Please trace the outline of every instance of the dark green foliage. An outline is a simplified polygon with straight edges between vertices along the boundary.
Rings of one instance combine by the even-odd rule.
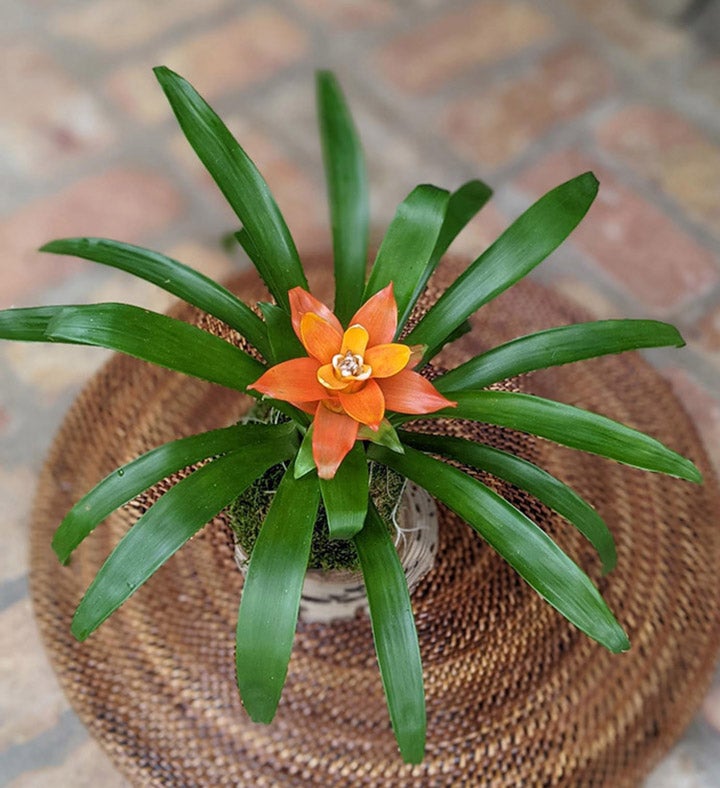
[[[230,523],[237,540],[246,555],[250,556],[263,522],[285,470],[284,466],[279,465],[272,468],[249,487],[229,506]],[[320,503],[312,539],[308,569],[356,571],[360,568],[357,553],[352,541],[344,539],[330,539],[325,507]],[[373,463],[371,467],[370,494],[389,532],[394,535],[393,514],[403,490],[404,478],[382,465]]]

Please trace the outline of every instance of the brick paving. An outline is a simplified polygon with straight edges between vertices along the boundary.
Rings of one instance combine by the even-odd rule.
[[[720,456],[720,55],[704,49],[689,29],[671,23],[679,3],[654,16],[649,0],[406,0],[271,0],[241,4],[225,0],[96,0],[5,0],[3,7],[0,146],[0,306],[118,299],[164,310],[168,299],[154,287],[82,261],[45,257],[34,251],[41,242],[70,233],[105,235],[152,246],[218,277],[246,264],[240,253],[224,253],[219,238],[234,227],[233,217],[182,141],[149,67],[162,63],[180,71],[210,98],[264,170],[301,248],[321,247],[328,238],[311,81],[316,67],[335,69],[347,91],[365,144],[371,177],[373,233],[377,238],[409,188],[426,180],[451,188],[476,175],[497,188],[494,202],[459,239],[458,248],[475,254],[542,191],[589,167],[601,177],[601,195],[585,223],[536,275],[599,316],[657,316],[676,322],[688,340],[688,349],[650,354],[686,402],[717,464]],[[10,786],[121,786],[126,784],[78,723],[56,683],[28,612],[26,527],[33,485],[53,431],[79,388],[106,357],[101,350],[0,344],[0,489],[4,546],[0,556],[0,625],[3,635],[0,705],[0,780]],[[710,692],[690,730],[648,780],[650,788],[720,786],[720,680]]]

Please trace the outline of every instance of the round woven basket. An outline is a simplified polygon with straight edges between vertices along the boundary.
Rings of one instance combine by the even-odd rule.
[[[32,522],[31,590],[43,637],[62,684],[79,716],[133,785],[192,786],[365,785],[634,786],[685,728],[709,683],[720,640],[720,561],[719,496],[705,452],[692,425],[663,379],[635,353],[543,371],[513,382],[520,389],[594,410],[644,430],[695,460],[706,476],[704,487],[637,470],[498,429],[484,429],[482,437],[540,463],[591,501],[610,525],[618,544],[618,569],[603,579],[596,555],[570,525],[518,491],[502,490],[555,538],[592,577],[632,639],[631,652],[614,656],[578,632],[521,580],[465,523],[440,507],[438,560],[412,596],[424,664],[428,711],[427,755],[419,767],[403,765],[390,729],[367,617],[329,624],[299,623],[286,686],[275,721],[270,726],[253,725],[243,710],[234,680],[234,632],[242,579],[234,564],[231,539],[220,516],[180,551],[84,644],[75,642],[69,628],[74,609],[105,557],[148,504],[142,498],[107,519],[77,550],[69,567],[61,567],[49,547],[53,530],[72,503],[114,467],[167,440],[232,423],[249,404],[244,396],[124,357],[114,357],[77,398],[55,440],[42,475]],[[445,351],[443,363],[452,366],[483,349],[531,331],[584,319],[585,315],[538,285],[520,284],[479,312],[474,330]],[[232,334],[216,321],[179,307],[175,313],[233,339]],[[233,284],[248,299],[263,295],[255,281],[246,276]],[[323,298],[329,283],[316,271],[313,291]],[[482,428],[464,425],[463,435]]]

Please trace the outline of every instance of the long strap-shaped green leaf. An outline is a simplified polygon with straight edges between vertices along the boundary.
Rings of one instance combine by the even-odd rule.
[[[236,656],[237,682],[245,709],[254,721],[268,723],[274,718],[286,677],[297,620],[303,583],[309,557],[310,545],[319,502],[319,491],[316,476],[310,475],[295,480],[292,466],[285,474],[276,492],[253,549],[243,589],[237,623]]]
[[[418,483],[460,516],[476,531],[545,599],[578,628],[613,652],[621,652],[630,648],[627,637],[591,580],[558,546],[545,532],[513,506],[476,479],[453,467],[409,447],[402,456],[377,446],[370,446],[368,455]]]
[[[30,341],[45,341],[98,346],[121,352],[189,375],[243,391],[263,373],[264,366],[244,352],[225,341],[198,328],[167,316],[127,304],[106,303],[89,305],[29,308],[20,310],[7,310],[0,314],[0,337]],[[13,319],[28,328],[25,332],[13,328]],[[7,332],[2,331],[3,322],[11,326]],[[44,323],[44,330],[40,336],[40,327]]]
[[[409,306],[408,315],[410,314],[420,296],[423,292],[430,278],[453,241],[471,220],[488,201],[492,195],[492,189],[481,181],[477,180],[472,180],[463,184],[454,192],[450,194],[445,215],[441,229],[430,259],[424,271],[418,280],[414,295]],[[450,334],[447,341],[451,342],[471,330],[471,324],[467,321],[463,321],[461,325]]]
[[[527,394],[491,391],[453,393],[457,406],[430,414],[424,418],[443,417],[474,420],[505,427],[540,436],[569,447],[600,455],[634,467],[678,477],[698,483],[702,483],[702,477],[696,466],[689,460],[668,448],[654,438],[608,418],[570,405]]]
[[[291,453],[286,436],[276,440],[266,440],[215,460],[199,469],[170,489],[143,515],[123,538],[101,568],[78,606],[72,624],[72,631],[77,639],[84,640],[169,558],[214,516],[235,499],[246,487],[271,466],[288,459]]]
[[[571,488],[543,469],[528,461],[490,446],[459,438],[403,431],[399,433],[405,444],[424,451],[438,454],[457,460],[465,465],[481,469],[526,491],[560,514],[577,527],[599,553],[605,575],[615,567],[617,558],[613,537],[606,524],[594,508]]]
[[[377,657],[391,721],[404,762],[416,764],[421,762],[424,754],[426,726],[426,715],[421,657],[406,579],[391,538],[375,507],[371,504],[364,527],[354,538],[364,578]]]
[[[444,220],[428,267],[423,275],[421,282],[421,290],[423,289],[433,271],[454,240],[470,221],[488,201],[492,195],[492,189],[481,181],[474,179],[463,184],[450,195]]]
[[[154,284],[227,323],[238,331],[266,358],[269,350],[264,323],[254,312],[231,292],[203,274],[175,260],[157,252],[113,240],[97,238],[67,238],[53,241],[41,247],[40,251],[64,255],[72,255],[125,271]]]
[[[526,275],[562,243],[582,219],[597,194],[598,182],[593,173],[585,173],[557,187],[545,195],[526,211],[479,257],[474,261],[437,301],[406,339],[409,344],[421,344],[429,346],[425,358],[429,359],[440,349],[454,330],[475,311]]]
[[[187,81],[166,67],[156,67],[154,71],[187,139],[243,224],[259,254],[252,260],[278,303],[288,309],[288,291],[295,286],[308,287],[296,248],[287,226],[266,183],[253,163],[218,116]]]
[[[420,185],[413,190],[399,206],[380,246],[365,289],[364,301],[392,282],[398,310],[398,331],[404,325],[416,300],[423,288],[423,279],[432,257],[444,219],[449,197],[448,191],[429,185]]]
[[[368,464],[362,442],[357,442],[343,460],[333,479],[318,479],[328,521],[330,539],[349,539],[362,529],[368,509],[369,485]]]
[[[321,71],[317,73],[316,86],[318,115],[328,193],[334,252],[335,293],[334,312],[344,325],[359,308],[362,299],[367,261],[369,229],[369,202],[366,167],[361,144],[351,113],[339,84],[331,72]]]
[[[674,326],[653,320],[628,320],[596,321],[558,327],[524,336],[494,348],[476,357],[434,380],[434,385],[444,393],[485,387],[493,383],[521,374],[544,368],[566,364],[582,360],[636,349],[669,346],[681,347],[685,344],[682,337]]]
[[[265,439],[278,442],[283,436],[287,439],[288,451],[298,444],[293,424],[274,425],[246,424],[210,431],[169,442],[146,453],[113,471],[75,504],[60,524],[53,537],[52,546],[60,561],[66,563],[72,552],[93,529],[112,512],[172,473],[209,457],[235,451],[247,444],[257,443]]]
[[[15,308],[0,310],[0,338],[9,340],[39,342],[49,341],[46,333],[48,325],[53,318],[58,314],[60,310],[66,307],[52,305],[50,306]],[[65,340],[69,344],[82,344],[84,343]]]
[[[418,279],[413,295],[406,311],[408,318],[420,295],[424,292],[430,278],[451,244],[468,223],[486,203],[492,195],[492,189],[479,180],[472,180],[465,183],[454,192],[450,194],[443,222],[434,249],[424,270]],[[467,330],[471,329],[468,323]]]

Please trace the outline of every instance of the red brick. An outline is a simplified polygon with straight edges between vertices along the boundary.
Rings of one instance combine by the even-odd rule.
[[[597,130],[597,138],[602,147],[626,166],[652,182],[684,208],[688,215],[704,223],[720,235],[720,147],[712,143],[703,133],[672,111],[648,106],[633,106],[620,111]]]
[[[613,302],[603,293],[583,278],[570,275],[562,275],[552,278],[552,288],[560,293],[589,313],[592,319],[621,319],[627,317],[627,312]]]
[[[614,44],[624,49],[636,60],[658,61],[674,57],[689,49],[692,43],[690,38],[681,29],[651,17],[639,9],[636,4],[623,0],[568,0],[570,5],[583,17],[590,29],[602,33]]]
[[[169,116],[170,110],[151,72],[152,67],[159,64],[168,66],[189,80],[205,98],[212,99],[232,89],[241,89],[268,78],[283,68],[295,62],[306,53],[308,45],[307,38],[301,29],[275,11],[261,6],[234,20],[209,31],[194,36],[157,54],[152,60],[124,67],[109,78],[108,90],[126,111],[142,120],[153,122]]]
[[[565,151],[547,157],[520,178],[518,185],[537,197],[566,180],[587,170],[594,170],[601,183],[599,195],[584,220],[571,237],[573,243],[592,257],[601,268],[647,308],[661,311],[676,308],[691,298],[704,292],[720,279],[716,260],[712,254],[690,237],[659,209],[622,184],[594,161],[574,151]]]
[[[720,305],[715,304],[700,320],[697,327],[696,334],[698,342],[706,349],[714,353],[720,353]]]
[[[0,255],[3,285],[0,306],[9,306],[34,291],[42,289],[75,273],[81,264],[49,255],[40,255],[35,250],[44,243],[58,237],[77,235],[107,236],[131,242],[140,241],[145,234],[162,229],[181,212],[182,200],[169,182],[157,174],[148,171],[116,169],[78,182],[63,191],[30,204],[0,221]]]
[[[496,0],[485,0],[458,12],[452,12],[392,41],[379,55],[380,67],[387,78],[404,90],[412,92],[432,91],[476,65],[499,61],[547,38],[553,31],[553,24],[550,19],[528,3],[509,3]]]
[[[45,174],[63,164],[107,147],[113,137],[108,121],[92,96],[75,83],[47,53],[25,44],[3,46],[3,66],[0,70],[0,92],[7,110],[0,115],[0,144],[4,152],[10,155],[11,164],[22,172]]]
[[[603,96],[612,84],[612,73],[604,63],[583,50],[573,47],[551,55],[521,75],[473,92],[473,96],[454,102],[445,114],[443,125],[448,135],[462,153],[482,166],[497,166],[505,163],[522,152],[558,124],[582,112],[594,101]]]
[[[223,0],[205,0],[200,4],[192,0],[153,0],[152,4],[143,0],[123,0],[122,4],[114,0],[97,0],[87,5],[63,10],[53,15],[50,26],[54,33],[102,50],[119,51],[142,43],[180,23],[202,16],[223,5]]]
[[[720,472],[720,401],[688,372],[680,367],[672,367],[663,369],[663,373],[669,380],[676,394],[683,404],[685,409],[694,422],[717,472]]]
[[[336,29],[345,30],[350,30],[368,27],[387,21],[396,16],[398,10],[384,0],[298,0],[297,4],[313,14]]]

